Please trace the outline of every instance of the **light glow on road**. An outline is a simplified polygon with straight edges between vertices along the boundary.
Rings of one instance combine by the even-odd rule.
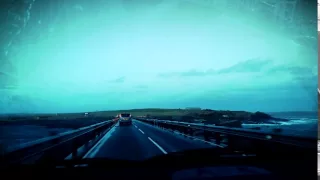
[[[117,126],[118,128],[119,126],[119,124],[117,124],[111,128],[95,145],[82,157],[85,158],[94,158],[97,154],[101,148],[107,141],[112,135],[115,131]]]

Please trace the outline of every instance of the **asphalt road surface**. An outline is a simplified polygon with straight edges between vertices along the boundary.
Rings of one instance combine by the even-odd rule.
[[[119,126],[119,124],[115,125],[83,158],[111,158],[115,159],[136,160],[142,160],[151,157],[164,154],[191,149],[206,148],[216,148],[215,146],[206,143],[200,140],[196,140],[155,127],[144,123],[139,121],[133,120],[133,124],[129,126]]]

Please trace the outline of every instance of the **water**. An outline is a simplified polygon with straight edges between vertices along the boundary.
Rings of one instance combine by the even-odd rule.
[[[294,136],[308,137],[312,137],[316,138],[318,135],[318,117],[317,112],[307,113],[301,113],[296,112],[292,113],[273,113],[275,114],[270,113],[273,117],[285,119],[286,119],[290,120],[285,122],[277,121],[280,124],[244,124],[243,127],[246,128],[260,127],[262,129],[257,131],[263,131],[267,133],[272,131],[275,128],[281,128],[282,130],[283,131],[278,134],[282,134]]]
[[[18,146],[21,144],[39,139],[46,137],[55,135],[64,132],[71,130],[70,128],[49,128],[45,126],[29,125],[7,125],[5,126],[0,126],[0,133],[1,131],[0,140],[0,150],[5,151],[9,148]]]

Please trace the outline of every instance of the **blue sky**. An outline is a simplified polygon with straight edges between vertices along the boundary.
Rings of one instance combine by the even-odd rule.
[[[70,112],[152,107],[169,108],[200,107],[204,108],[257,111],[309,111],[316,110],[317,94],[317,52],[300,45],[293,41],[290,34],[278,32],[276,27],[261,21],[232,12],[223,14],[209,9],[192,5],[177,6],[173,3],[152,8],[136,7],[147,10],[135,11],[127,11],[118,4],[113,4],[111,9],[95,14],[81,5],[75,6],[75,11],[79,11],[76,16],[69,15],[70,21],[53,24],[48,36],[31,42],[23,42],[18,46],[22,50],[13,57],[17,71],[13,79],[5,79],[16,87],[5,91],[1,106],[4,112]],[[40,32],[42,28],[38,28],[34,33]]]

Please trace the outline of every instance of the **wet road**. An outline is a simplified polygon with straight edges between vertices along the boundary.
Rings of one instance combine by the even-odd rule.
[[[158,128],[138,121],[134,120],[133,125],[129,126],[119,126],[118,124],[111,129],[85,156],[84,158],[112,158],[116,159],[137,160],[142,160],[151,157],[164,154],[191,149],[206,148],[214,148],[215,146],[205,143],[201,141],[194,140],[190,138],[164,130]]]

